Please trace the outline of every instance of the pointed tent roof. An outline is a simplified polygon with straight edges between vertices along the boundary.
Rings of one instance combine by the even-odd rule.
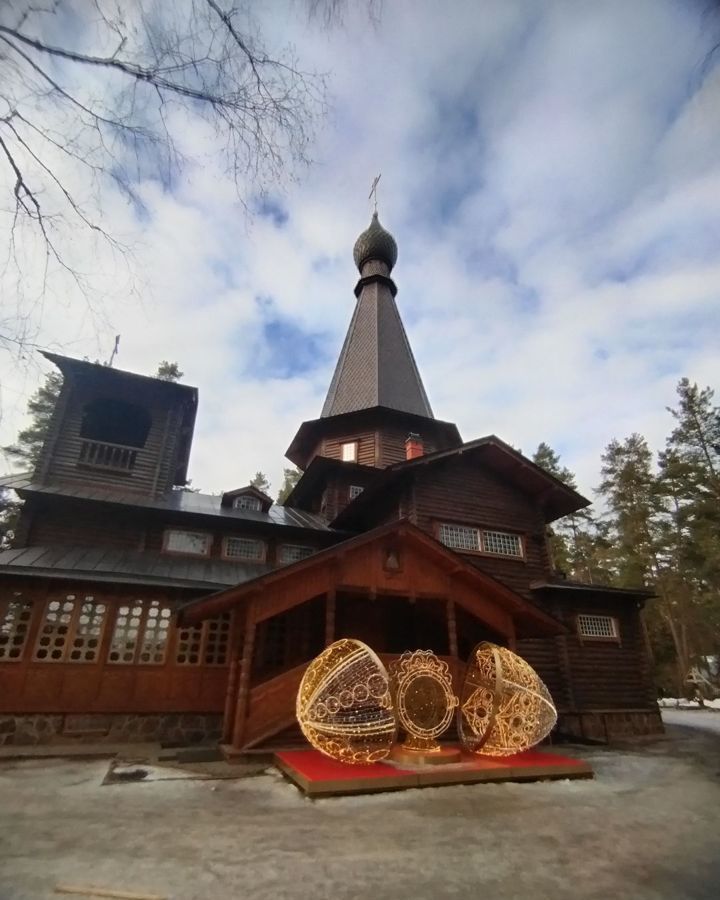
[[[394,238],[380,225],[375,213],[369,229],[357,239],[354,256],[362,275],[356,291],[358,300],[321,415],[323,418],[380,406],[429,418],[433,415],[395,300],[396,287],[388,275],[398,253]]]

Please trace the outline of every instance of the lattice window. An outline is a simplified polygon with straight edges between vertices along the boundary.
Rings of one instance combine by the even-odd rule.
[[[33,604],[32,600],[23,599],[21,592],[14,592],[9,599],[0,599],[0,661],[14,661],[22,659],[32,616]]]
[[[205,622],[207,634],[204,652],[204,661],[206,665],[224,665],[227,661],[230,636],[230,613],[223,613],[217,618]]]
[[[205,622],[200,624],[180,629],[178,633],[178,641],[176,657],[176,662],[181,665],[196,665],[200,664],[203,633]]]
[[[480,551],[481,547],[480,542],[480,529],[473,527],[444,523],[440,525],[439,537],[441,542],[450,547],[455,549],[473,551]]]
[[[196,625],[181,629],[178,634],[178,640],[176,662],[181,665],[223,665],[227,663],[230,634],[230,613],[224,613],[216,618]]]
[[[122,664],[144,664],[156,665],[164,663],[172,613],[171,605],[165,601],[156,599],[151,600],[137,599],[132,604],[122,605],[118,608],[108,656],[108,662]]]
[[[232,537],[226,537],[224,543],[224,554],[227,559],[237,559],[251,561],[263,561],[265,558],[265,543],[260,540],[248,538]]]
[[[241,510],[261,511],[262,507],[262,504],[260,499],[256,497],[247,495],[241,495],[233,499],[233,508]]]
[[[197,556],[209,556],[212,541],[212,537],[209,533],[169,529],[165,533],[165,540],[164,547],[165,551],[176,553],[180,553]]]
[[[522,542],[519,536],[516,534],[494,531],[482,531],[482,544],[484,552],[499,555],[509,556],[523,558],[523,553]]]
[[[578,633],[585,638],[613,639],[617,640],[619,637],[616,619],[610,616],[581,614],[577,616]]]
[[[341,443],[341,457],[343,461],[356,462],[358,455],[358,445],[357,441]]]
[[[363,492],[364,488],[362,486],[354,485],[349,486],[349,499],[352,500],[359,496]]]
[[[278,555],[280,563],[287,564],[296,562],[306,558],[316,552],[315,548],[307,546],[286,544],[280,546]]]
[[[37,640],[34,657],[36,661],[55,662],[96,662],[104,628],[107,610],[107,603],[96,601],[92,595],[81,598],[74,594],[69,594],[61,598],[54,598],[48,601],[42,626]]]

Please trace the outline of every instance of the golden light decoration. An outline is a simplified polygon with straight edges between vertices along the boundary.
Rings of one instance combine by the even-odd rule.
[[[304,674],[297,694],[296,713],[301,730],[313,747],[325,754],[344,763],[364,764],[378,761],[388,756],[397,736],[397,725],[390,692],[388,673],[379,658],[370,647],[355,639],[341,639],[330,645],[311,662]]]
[[[507,649],[484,641],[473,650],[467,668],[458,711],[458,730],[464,746],[471,751],[496,756],[507,756],[525,751],[538,743],[549,734],[557,720],[557,713],[548,689],[533,668],[521,657]]]
[[[390,666],[390,675],[399,723],[406,733],[403,748],[420,751],[437,751],[441,749],[437,739],[450,726],[458,701],[452,689],[452,679],[447,663],[441,660],[431,651],[416,650],[406,652]]]

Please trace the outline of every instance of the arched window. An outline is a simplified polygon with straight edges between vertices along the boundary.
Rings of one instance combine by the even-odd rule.
[[[99,398],[86,404],[83,411],[80,435],[87,440],[138,448],[144,447],[152,422],[150,414],[146,409],[138,405],[111,398]]]

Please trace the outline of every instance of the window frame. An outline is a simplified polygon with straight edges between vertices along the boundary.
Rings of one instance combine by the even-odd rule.
[[[485,526],[467,522],[457,521],[437,520],[434,524],[434,532],[436,539],[446,547],[454,552],[495,559],[500,559],[526,563],[527,557],[526,535],[517,531],[501,530],[496,527]],[[475,530],[478,535],[478,542],[480,549],[476,550],[451,546],[443,541],[441,535],[443,526],[456,527]],[[485,533],[511,536],[518,539],[520,555],[499,553],[486,550],[484,537]]]
[[[166,665],[170,656],[170,648],[174,645],[173,630],[173,623],[176,607],[167,597],[148,596],[150,597],[133,597],[127,601],[125,598],[114,606],[114,614],[112,618],[112,626],[107,645],[107,650],[104,656],[104,664],[110,666],[146,666],[157,667]],[[139,623],[135,628],[136,634],[132,651],[132,660],[119,659],[113,660],[110,655],[114,652],[125,653],[130,651],[124,650],[114,650],[114,639],[119,617],[122,609],[127,607],[127,620],[134,618],[132,610],[135,606],[140,606]],[[163,620],[167,621],[165,642],[162,653],[162,659],[143,660],[139,658],[146,643],[146,633],[149,618],[159,622]],[[158,604],[158,616],[152,618],[149,614],[154,601]],[[169,610],[169,615],[163,617],[162,613],[165,609]]]
[[[581,643],[590,642],[608,643],[621,645],[621,638],[618,617],[605,613],[592,613],[580,612],[575,614],[575,629],[578,637]],[[609,621],[613,631],[613,635],[595,635],[584,633],[581,626],[581,618],[598,619]]]
[[[307,545],[286,543],[278,544],[277,551],[277,562],[286,565],[291,565],[308,558],[317,552],[319,548],[313,546]],[[283,550],[287,548],[298,548],[304,550],[309,550],[310,552],[296,559],[288,560],[283,559]]]
[[[233,498],[232,503],[232,509],[244,511],[262,512],[263,504],[260,498],[248,493],[244,493]],[[241,506],[240,504],[246,502],[252,502],[254,506]]]
[[[101,662],[105,636],[108,628],[108,622],[112,617],[112,606],[108,598],[95,592],[91,594],[79,590],[48,595],[43,604],[40,619],[34,639],[31,658],[32,663],[45,664],[95,665]],[[55,603],[59,604],[58,613],[62,615],[62,605],[70,600],[74,605],[69,615],[60,658],[55,659],[51,658],[52,644],[45,648],[40,642],[46,636],[45,629],[51,604]],[[103,610],[97,636],[78,634],[83,608],[86,603],[90,603],[95,607],[102,604]],[[84,646],[82,650],[83,656],[90,650],[94,650],[94,658],[71,659],[70,655],[76,648],[74,642],[81,637],[97,641],[94,648]],[[39,657],[38,652],[47,649],[48,657]],[[63,623],[56,623],[56,628]]]
[[[9,591],[7,597],[0,597],[0,627],[4,627],[12,604],[20,604],[20,614],[10,623],[12,630],[7,633],[8,641],[0,650],[0,663],[17,663],[23,661],[29,647],[34,647],[34,641],[31,645],[31,639],[36,611],[39,605],[35,597],[29,597],[22,591]],[[11,656],[10,651],[15,647],[19,647],[19,655]],[[18,644],[14,643],[17,637],[22,637],[22,641]],[[22,617],[26,612],[30,614],[24,622]],[[20,630],[20,626],[24,626],[24,634]]]
[[[249,537],[245,535],[224,535],[222,539],[221,551],[221,555],[224,560],[236,562],[262,563],[266,561],[268,557],[268,542],[261,538]],[[251,558],[229,555],[227,549],[230,540],[249,541],[260,544],[262,548],[262,556]]]
[[[174,528],[170,527],[164,529],[163,536],[162,553],[170,555],[183,556],[187,556],[195,558],[210,558],[214,541],[214,537],[211,532],[201,531],[197,531],[181,528]],[[206,548],[205,552],[199,553],[191,551],[171,549],[168,547],[171,533],[184,534],[201,535],[206,538]]]
[[[359,440],[355,439],[340,441],[340,461],[346,462],[357,463],[359,456]],[[345,458],[345,447],[352,447],[352,458]]]

